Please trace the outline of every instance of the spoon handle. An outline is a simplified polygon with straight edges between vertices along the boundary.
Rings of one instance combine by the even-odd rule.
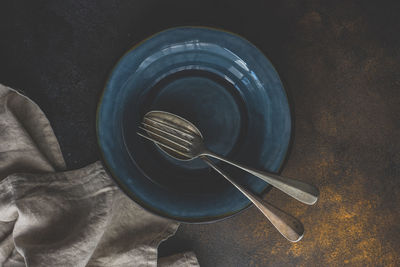
[[[220,169],[210,160],[207,157],[203,156],[201,158],[211,167],[225,178],[231,183],[253,203],[268,219],[283,236],[287,239],[292,242],[296,242],[300,241],[303,236],[304,230],[302,223],[292,216],[264,201],[232,180],[232,179]]]
[[[301,181],[296,180],[284,177],[278,175],[257,170],[232,161],[206,150],[202,155],[209,156],[215,158],[239,168],[267,182],[278,189],[301,202],[306,204],[311,205],[315,204],[318,199],[319,194],[319,190],[314,186]]]

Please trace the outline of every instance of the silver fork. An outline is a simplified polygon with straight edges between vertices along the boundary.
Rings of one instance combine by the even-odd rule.
[[[145,115],[142,123],[143,127],[138,127],[148,133],[148,136],[138,133],[141,136],[161,146],[170,155],[180,160],[190,160],[202,156],[209,156],[220,160],[230,164],[250,173],[263,180],[296,199],[306,204],[311,205],[315,204],[318,199],[319,194],[319,190],[315,187],[304,182],[261,171],[227,159],[216,154],[210,151],[205,148],[201,132],[190,122],[174,114],[161,111],[151,111]]]

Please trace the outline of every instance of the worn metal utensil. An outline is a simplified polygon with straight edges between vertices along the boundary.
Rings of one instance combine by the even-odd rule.
[[[185,140],[194,140],[193,138],[197,135],[202,138],[202,136],[198,129],[189,122],[185,120],[186,125],[183,128],[177,129],[174,120],[166,120],[160,121],[159,115],[163,118],[163,116],[170,113],[154,111],[145,115],[143,125],[145,126],[140,128],[146,131],[149,136],[144,135],[138,132],[139,135],[157,144],[172,157],[182,160],[187,160],[191,159],[179,151],[182,150],[174,148],[177,146],[183,149],[181,144],[183,143],[190,144]],[[292,242],[299,242],[303,236],[304,228],[301,222],[292,216],[264,201],[237,183],[233,180],[210,160],[204,155],[198,156],[206,163],[231,183],[255,205],[269,220],[280,233],[287,239]],[[161,134],[173,137],[173,140],[169,139],[164,139]],[[176,131],[180,131],[180,135],[185,136],[185,139],[179,136],[175,136]],[[172,114],[170,119],[178,117]],[[163,125],[162,130],[158,124]],[[184,120],[180,116],[178,120]],[[153,123],[159,126],[152,125]]]
[[[292,242],[297,242],[301,240],[303,236],[304,232],[304,228],[302,224],[299,220],[292,216],[266,202],[235,182],[209,159],[205,156],[199,156],[204,161],[216,171],[220,174],[232,184],[244,195],[263,213],[279,232],[287,239]]]
[[[318,199],[319,191],[315,186],[300,181],[261,171],[227,159],[212,152],[206,149],[204,145],[203,138],[199,130],[190,122],[174,114],[162,111],[149,111],[144,117],[141,129],[147,132],[148,136],[138,133],[139,135],[152,141],[159,145],[165,151],[170,155],[180,160],[190,160],[202,156],[209,156],[220,160],[230,164],[250,173],[259,178],[267,182],[276,188],[298,200],[306,204],[311,205],[315,204]]]

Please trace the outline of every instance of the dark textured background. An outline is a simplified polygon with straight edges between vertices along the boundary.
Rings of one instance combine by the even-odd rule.
[[[305,236],[301,242],[292,244],[283,239],[254,207],[231,219],[208,225],[182,225],[176,236],[161,245],[161,254],[165,255],[183,250],[194,250],[203,266],[400,266],[400,118],[400,1],[309,1],[293,0],[271,1],[153,1],[112,0],[90,1],[57,0],[53,1],[31,0],[3,0],[0,4],[0,82],[22,91],[37,102],[47,115],[59,140],[69,168],[78,168],[98,159],[94,125],[97,100],[108,74],[120,56],[131,47],[149,35],[172,26],[191,25],[213,26],[235,32],[245,37],[259,47],[275,65],[289,93],[293,105],[295,124],[295,139],[282,174],[311,182],[320,188],[321,198],[316,206],[307,207],[274,190],[264,198],[301,219],[305,226]]]

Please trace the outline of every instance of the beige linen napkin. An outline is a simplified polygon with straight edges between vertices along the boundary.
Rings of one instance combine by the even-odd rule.
[[[159,243],[174,234],[178,227],[178,223],[148,213],[123,194],[104,170],[100,161],[78,170],[65,171],[66,166],[57,140],[47,119],[38,106],[27,98],[13,90],[0,84],[0,266],[108,266],[158,266],[174,266],[199,266],[195,255],[191,252],[184,253],[157,260],[157,250]]]

